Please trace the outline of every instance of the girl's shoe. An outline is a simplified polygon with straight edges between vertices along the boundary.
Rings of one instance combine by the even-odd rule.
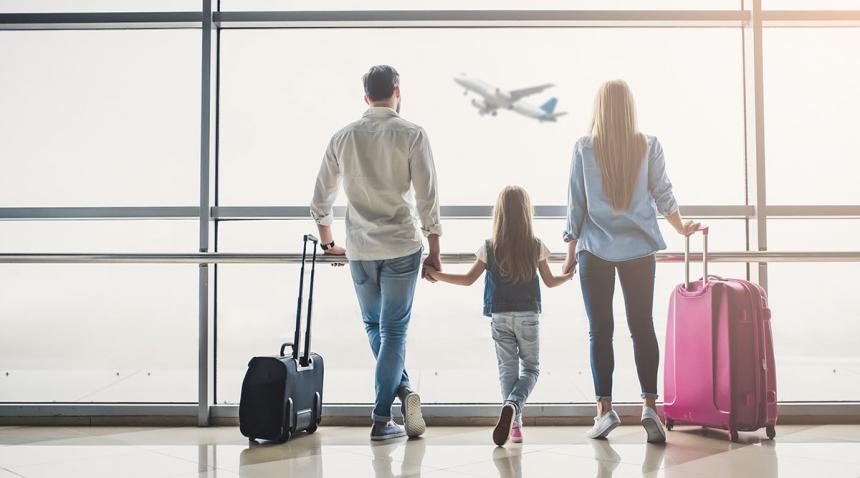
[[[621,421],[615,410],[611,410],[598,418],[593,419],[595,422],[593,427],[586,434],[589,438],[596,439],[601,439],[606,438],[613,429],[620,425]]]
[[[649,407],[644,407],[641,418],[641,422],[647,433],[647,441],[650,443],[665,443],[666,439],[666,435],[659,417],[655,410]]]
[[[523,439],[522,430],[520,425],[515,425],[512,427],[511,434],[511,441],[514,443],[522,443]]]
[[[517,411],[515,405],[512,403],[507,403],[502,407],[498,421],[493,431],[493,442],[498,446],[503,446],[508,440],[510,436],[512,427]]]

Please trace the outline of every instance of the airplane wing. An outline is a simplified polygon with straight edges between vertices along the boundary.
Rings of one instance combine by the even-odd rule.
[[[511,90],[509,93],[512,103],[513,102],[528,96],[539,93],[549,88],[555,86],[552,84],[545,84],[536,86],[514,90]]]

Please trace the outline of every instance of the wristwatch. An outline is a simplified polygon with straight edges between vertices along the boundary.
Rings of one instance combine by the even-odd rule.
[[[324,244],[326,243],[320,244],[321,249],[324,251],[325,251],[335,246],[335,242],[333,241],[329,242],[331,243]]]

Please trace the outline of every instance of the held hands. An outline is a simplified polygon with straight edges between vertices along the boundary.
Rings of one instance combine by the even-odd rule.
[[[438,282],[432,277],[432,273],[440,271],[442,269],[440,256],[437,252],[435,254],[431,252],[424,261],[421,273],[421,277],[427,280],[432,283]]]
[[[572,280],[573,275],[575,274],[575,270],[577,263],[575,255],[568,254],[565,261],[563,265],[562,272],[564,278],[565,276],[568,280]]]

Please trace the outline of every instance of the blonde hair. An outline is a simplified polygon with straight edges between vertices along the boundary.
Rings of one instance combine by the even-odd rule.
[[[633,192],[644,157],[646,146],[645,136],[637,130],[636,114],[633,96],[627,83],[622,80],[613,80],[602,83],[595,97],[591,130],[596,158],[601,172],[603,188],[613,210],[619,212],[627,210],[632,199]]]
[[[492,247],[499,273],[505,278],[514,283],[526,282],[534,277],[539,253],[539,244],[533,233],[532,219],[533,215],[532,208],[528,194],[521,186],[507,186],[500,192],[494,211],[494,217]]]

